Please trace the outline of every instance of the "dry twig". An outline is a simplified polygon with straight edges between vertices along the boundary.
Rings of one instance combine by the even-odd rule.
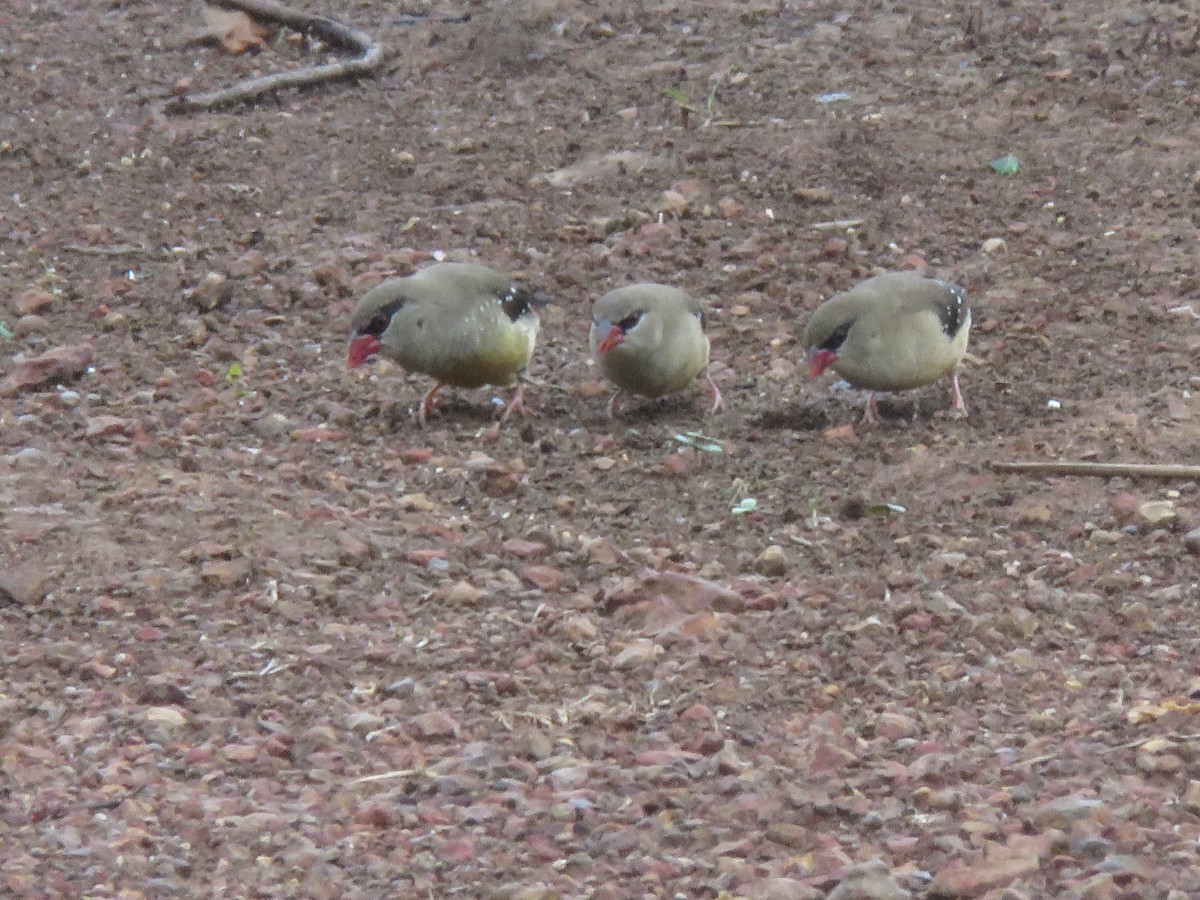
[[[245,80],[230,87],[208,93],[187,95],[168,101],[166,109],[173,112],[204,110],[248,100],[288,87],[301,87],[341,78],[373,74],[383,62],[382,46],[365,33],[332,19],[307,14],[270,0],[214,0],[218,5],[239,10],[261,20],[276,22],[323,39],[334,45],[358,52],[359,57],[334,63],[308,67]]]
[[[1073,461],[993,461],[988,464],[994,470],[1000,472],[1026,473],[1038,475],[1070,475],[1104,477],[1130,477],[1174,479],[1200,479],[1200,465],[1167,464],[1105,463]]]

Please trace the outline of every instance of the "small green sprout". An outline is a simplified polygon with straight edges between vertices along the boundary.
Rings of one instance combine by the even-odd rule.
[[[230,383],[234,383],[243,376],[244,372],[243,368],[240,364],[235,362],[229,366],[226,375],[226,381]]]

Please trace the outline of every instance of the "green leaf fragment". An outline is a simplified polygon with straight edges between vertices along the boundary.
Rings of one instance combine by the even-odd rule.
[[[0,340],[8,340],[14,338],[14,333],[4,320],[0,320]]]
[[[749,497],[744,498],[731,508],[731,513],[736,516],[746,514],[757,510],[757,499]]]
[[[240,378],[243,374],[243,367],[238,363],[232,363],[229,367],[226,374],[226,382],[233,382]]]
[[[698,432],[690,431],[674,435],[672,439],[683,445],[692,447],[702,452],[715,453],[724,453],[722,442],[718,439],[706,436]]]
[[[905,507],[899,504],[892,503],[870,504],[866,510],[868,515],[877,516],[882,516],[892,514],[902,514],[907,511]]]
[[[1014,175],[1018,173],[1019,169],[1019,162],[1018,157],[1012,154],[1009,154],[992,160],[990,164],[992,169],[999,174],[1004,175]]]

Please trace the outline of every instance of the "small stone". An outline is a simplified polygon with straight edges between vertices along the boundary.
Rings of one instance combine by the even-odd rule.
[[[747,882],[737,889],[736,896],[743,897],[747,900],[819,900],[824,896],[821,891],[799,880],[785,877],[763,877]]]
[[[520,558],[543,558],[549,551],[548,546],[542,542],[514,538],[506,541],[501,545],[503,550],[510,555]]]
[[[1200,555],[1200,527],[1187,532],[1182,539],[1185,548],[1192,553]]]
[[[563,572],[550,566],[540,565],[534,565],[523,568],[519,573],[521,577],[543,591],[552,592],[559,591],[564,585],[566,578]]]
[[[250,576],[252,567],[250,561],[244,558],[229,560],[209,560],[202,564],[200,573],[202,580],[221,587],[229,588],[245,582]]]
[[[391,696],[398,697],[410,697],[415,693],[416,687],[416,682],[410,677],[403,677],[387,685],[384,691]]]
[[[108,437],[125,434],[130,431],[130,424],[127,420],[113,416],[103,415],[91,418],[87,420],[85,431],[85,437],[89,438]]]
[[[344,431],[329,428],[324,425],[293,431],[291,437],[297,440],[314,443],[345,440],[347,436]]]
[[[220,753],[223,758],[230,762],[242,764],[249,764],[255,762],[258,757],[258,749],[256,746],[247,744],[228,744],[221,749]]]
[[[801,203],[811,205],[826,204],[834,201],[834,194],[830,189],[823,187],[799,187],[793,190],[793,198]]]
[[[48,461],[48,456],[43,450],[33,447],[25,447],[20,450],[8,458],[9,462],[16,467],[29,469],[43,467]]]
[[[14,324],[13,329],[15,337],[25,337],[29,335],[45,332],[50,326],[49,321],[42,316],[34,314],[20,316]]]
[[[852,443],[856,441],[856,436],[853,424],[847,424],[830,428],[822,432],[822,436],[827,442],[837,444]]]
[[[386,721],[383,716],[369,711],[359,711],[348,716],[346,722],[348,730],[361,734],[367,733],[376,730],[384,725]]]
[[[359,805],[354,815],[355,823],[381,829],[395,826],[399,820],[394,806],[378,801],[368,801]]]
[[[1168,500],[1144,502],[1138,509],[1138,516],[1146,522],[1153,525],[1174,519],[1176,515],[1174,502]]]
[[[0,607],[9,603],[29,605],[41,600],[45,595],[45,574],[32,566],[18,566],[0,572]]]
[[[770,545],[758,556],[754,563],[755,572],[768,577],[783,577],[788,573],[789,565],[785,552],[780,545]]]
[[[55,296],[43,290],[34,288],[25,291],[18,295],[14,302],[14,311],[23,317],[40,312],[52,304]]]
[[[227,267],[228,274],[236,278],[242,278],[262,272],[269,266],[263,253],[256,249],[250,249]]]
[[[875,736],[890,741],[895,741],[916,736],[919,731],[918,723],[910,717],[896,712],[885,712],[880,714],[875,724]]]
[[[1074,885],[1074,893],[1083,900],[1109,900],[1117,895],[1117,887],[1114,877],[1108,873],[1099,873],[1078,884]]]
[[[145,719],[149,724],[169,729],[175,729],[183,727],[187,722],[186,716],[174,707],[169,706],[149,707],[145,712]]]
[[[412,721],[415,731],[421,738],[428,739],[457,737],[460,731],[460,727],[456,720],[448,714],[437,711],[431,711],[414,717]]]
[[[1033,813],[1033,821],[1040,829],[1054,828],[1066,831],[1076,822],[1089,819],[1106,818],[1110,816],[1108,809],[1104,803],[1098,799],[1073,794],[1055,799],[1044,804]]]
[[[261,417],[253,423],[252,428],[260,437],[278,437],[289,433],[295,427],[289,417],[279,412],[272,412]]]
[[[1190,780],[1181,798],[1181,802],[1184,808],[1190,813],[1194,815],[1200,815],[1200,780]]]
[[[26,388],[38,386],[53,381],[62,381],[82,375],[92,363],[94,353],[91,345],[87,343],[58,346],[38,356],[26,359],[14,366],[0,385],[0,396],[12,395]]]
[[[828,895],[827,900],[908,900],[912,894],[898,884],[886,863],[880,859],[875,859],[852,868],[846,877]]]
[[[598,634],[598,627],[590,617],[583,615],[577,615],[566,620],[561,627],[563,632],[568,639],[574,642],[583,642],[595,639]]]
[[[652,640],[645,638],[631,640],[614,658],[611,665],[616,669],[632,669],[653,661],[658,647]]]
[[[465,581],[458,581],[446,595],[447,602],[456,606],[474,606],[486,595],[484,590]]]
[[[1006,853],[968,863],[958,858],[938,872],[928,888],[928,896],[943,898],[974,898],[1006,887],[1019,880],[1035,875],[1039,869],[1039,861],[1035,855],[1016,855]]]
[[[766,832],[767,838],[784,846],[799,850],[806,847],[810,839],[808,830],[801,826],[787,822],[775,822],[768,825]]]
[[[209,311],[229,301],[233,295],[234,286],[222,273],[210,272],[194,287],[184,292],[184,297],[202,310]]]
[[[1004,252],[1008,249],[1005,239],[998,237],[992,237],[987,239],[982,243],[981,248],[982,252],[989,255]]]

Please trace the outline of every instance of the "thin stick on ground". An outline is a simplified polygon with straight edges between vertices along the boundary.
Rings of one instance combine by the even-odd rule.
[[[270,0],[214,0],[216,5],[239,10],[257,19],[283,24],[298,31],[314,35],[334,45],[358,52],[358,57],[329,64],[318,65],[245,80],[227,88],[207,93],[187,95],[168,101],[165,109],[174,112],[205,110],[248,100],[289,87],[302,87],[347,77],[371,75],[379,69],[383,61],[382,46],[369,35],[335,20],[304,13]]]
[[[1200,479],[1200,465],[1172,464],[1100,463],[1076,461],[993,461],[988,464],[994,471],[1043,475],[1050,475],[1179,479]]]

